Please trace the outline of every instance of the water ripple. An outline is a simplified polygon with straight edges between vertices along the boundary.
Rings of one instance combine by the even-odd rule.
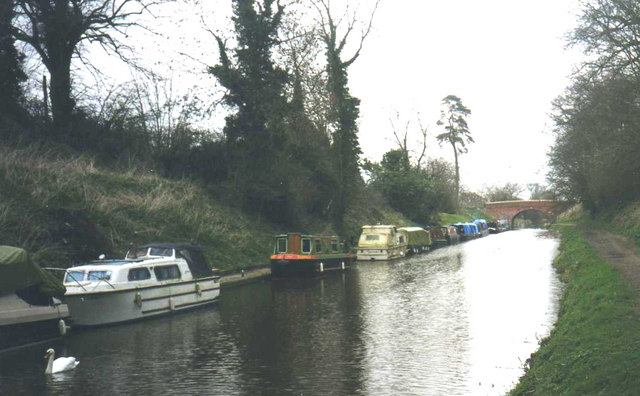
[[[71,373],[45,378],[42,357],[45,346],[36,346],[0,354],[0,389],[9,394],[155,394],[372,395],[405,394],[433,395],[506,394],[523,372],[522,364],[537,347],[540,339],[548,335],[557,315],[557,303],[561,285],[551,265],[559,243],[553,238],[538,238],[539,232],[526,230],[501,234],[394,262],[359,263],[347,273],[321,279],[277,282],[263,282],[235,289],[224,289],[219,307],[134,324],[76,332],[66,339],[50,344],[62,355],[72,355],[81,359],[81,365]]]

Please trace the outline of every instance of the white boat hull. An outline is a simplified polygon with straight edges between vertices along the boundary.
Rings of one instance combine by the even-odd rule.
[[[376,249],[358,248],[357,251],[357,261],[391,260],[399,258],[404,257],[404,249],[400,247],[385,249],[375,248]]]
[[[73,325],[88,326],[99,326],[136,320],[170,313],[214,303],[218,300],[220,291],[219,276],[186,281],[170,282],[148,286],[143,286],[132,288],[67,293],[64,300],[68,307]]]

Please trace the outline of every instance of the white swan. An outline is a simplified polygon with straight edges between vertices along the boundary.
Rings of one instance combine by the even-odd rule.
[[[46,352],[44,358],[47,359],[48,357],[48,363],[44,374],[53,374],[62,372],[74,369],[80,362],[74,357],[62,357],[54,360],[55,356],[55,350],[50,348]]]

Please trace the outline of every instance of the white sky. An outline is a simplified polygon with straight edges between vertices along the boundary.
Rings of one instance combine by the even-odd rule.
[[[361,56],[351,69],[349,75],[353,94],[361,99],[360,142],[366,157],[378,161],[394,142],[389,120],[397,110],[404,122],[411,120],[416,143],[419,138],[417,112],[432,138],[443,131],[435,124],[440,116],[440,101],[449,94],[457,95],[472,112],[469,121],[471,134],[476,142],[468,146],[469,152],[460,157],[461,183],[475,192],[485,186],[502,185],[508,182],[520,183],[523,187],[532,182],[545,184],[547,151],[553,140],[550,117],[551,101],[563,92],[574,64],[578,60],[577,51],[566,52],[564,36],[576,23],[576,1],[544,0],[535,1],[499,0],[408,1],[382,1],[374,22],[375,29],[366,43]],[[427,148],[430,157],[441,157],[453,162],[453,153],[450,147],[439,148],[433,139]]]
[[[479,191],[485,186],[503,185],[508,182],[518,183],[525,187],[527,183],[545,183],[547,152],[552,141],[550,113],[552,100],[563,92],[573,67],[579,60],[578,50],[566,51],[564,35],[575,26],[578,0],[483,0],[381,0],[373,25],[360,56],[348,71],[352,95],[361,99],[359,139],[365,158],[378,162],[384,153],[396,146],[390,122],[399,112],[400,120],[395,127],[403,132],[405,123],[410,120],[409,141],[419,151],[418,113],[430,136],[427,153],[430,158],[440,157],[453,162],[451,147],[439,147],[434,137],[443,130],[435,124],[440,116],[440,101],[449,94],[457,95],[472,113],[468,120],[475,143],[468,146],[469,152],[460,157],[461,183],[472,191]],[[146,61],[152,61],[161,74],[173,78],[174,91],[192,90],[195,84],[203,93],[217,88],[215,79],[206,73],[205,66],[217,64],[217,45],[190,8],[169,3],[160,15],[165,15],[161,20],[175,28],[154,44],[140,41],[135,46]],[[210,29],[228,34],[232,28],[229,20],[231,0],[203,0],[199,7]],[[367,20],[374,1],[332,0],[334,15],[339,15],[347,2],[353,11],[357,6],[362,19]],[[113,65],[107,74],[127,80],[131,74]],[[187,59],[179,53],[186,52],[199,62]],[[359,32],[354,32],[351,43],[357,42]],[[343,58],[351,56],[348,48]]]

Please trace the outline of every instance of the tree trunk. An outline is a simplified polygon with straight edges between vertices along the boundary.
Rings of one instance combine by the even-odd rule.
[[[71,116],[73,109],[73,101],[71,98],[71,87],[70,68],[71,56],[66,57],[62,56],[59,62],[52,63],[49,68],[50,76],[50,89],[51,107],[53,119],[54,133],[59,137],[64,139],[68,137],[70,133],[70,128]]]
[[[459,168],[458,159],[458,153],[456,147],[454,143],[452,143],[452,145],[454,152],[455,166],[456,188],[455,205],[457,211],[459,208],[460,182]]]

